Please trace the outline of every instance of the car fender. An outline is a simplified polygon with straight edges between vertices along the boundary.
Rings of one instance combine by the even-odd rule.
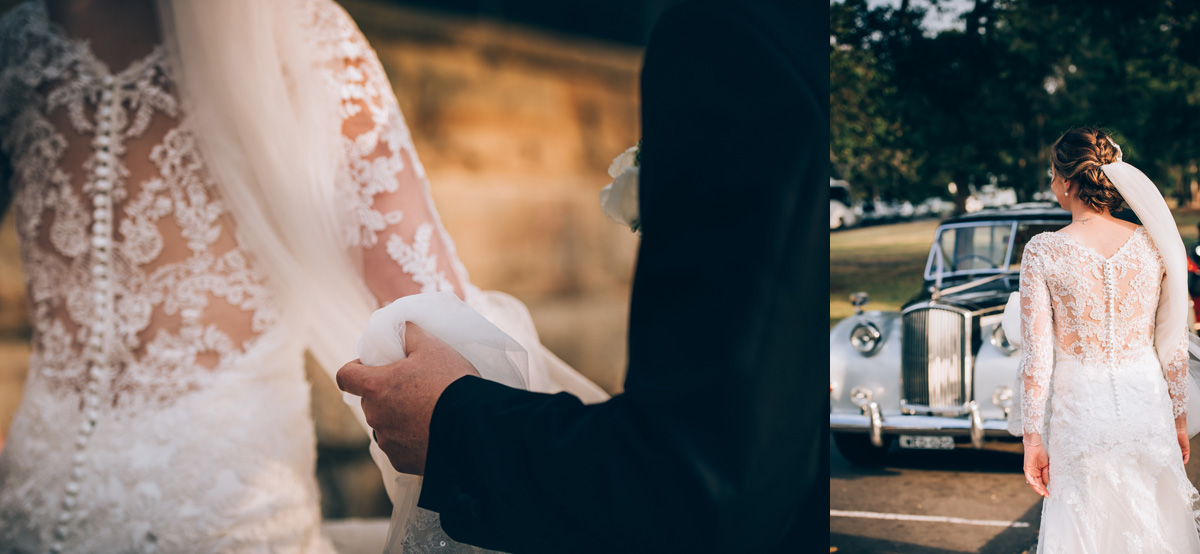
[[[900,391],[901,329],[899,312],[870,311],[844,319],[830,331],[830,359],[831,411],[843,413],[861,413],[861,409],[851,402],[849,395],[851,389],[859,385],[867,387],[872,392],[872,400],[878,403],[884,412],[899,412]],[[851,331],[862,321],[874,323],[880,330],[882,343],[873,355],[865,356],[857,351],[850,343]]]

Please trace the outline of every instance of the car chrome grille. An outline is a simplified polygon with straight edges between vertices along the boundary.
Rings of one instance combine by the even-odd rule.
[[[925,307],[906,312],[903,317],[902,374],[903,396],[906,404],[931,408],[961,409],[969,400],[969,329],[966,315],[958,311],[935,307]]]

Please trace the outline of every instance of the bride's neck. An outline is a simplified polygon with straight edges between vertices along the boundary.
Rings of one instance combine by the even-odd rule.
[[[1097,210],[1081,202],[1077,202],[1069,208],[1072,215],[1072,220],[1077,221],[1085,219],[1094,219],[1098,218],[1109,219],[1114,218],[1107,209],[1101,210]]]
[[[96,54],[101,58],[122,59],[130,51],[140,51],[143,55],[148,46],[159,42],[157,13],[154,0],[43,0],[49,19],[60,27],[74,39],[90,41]]]

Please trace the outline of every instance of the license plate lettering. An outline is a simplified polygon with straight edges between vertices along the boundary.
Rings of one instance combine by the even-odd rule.
[[[901,435],[899,438],[899,444],[900,448],[917,449],[950,450],[955,448],[954,439],[950,436],[923,436]]]

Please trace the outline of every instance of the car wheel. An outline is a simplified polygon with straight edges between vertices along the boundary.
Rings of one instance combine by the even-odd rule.
[[[870,441],[869,435],[865,433],[841,433],[835,432],[832,436],[840,454],[855,465],[880,465],[884,463],[886,453],[893,439],[892,437],[883,436],[883,447],[875,447]]]

